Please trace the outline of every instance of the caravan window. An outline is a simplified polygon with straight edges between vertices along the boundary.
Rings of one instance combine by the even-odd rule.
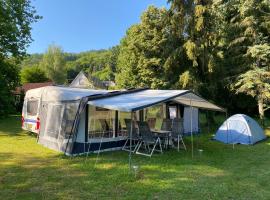
[[[38,107],[38,100],[36,99],[34,100],[28,100],[27,103],[27,114],[30,115],[34,116],[37,115]]]

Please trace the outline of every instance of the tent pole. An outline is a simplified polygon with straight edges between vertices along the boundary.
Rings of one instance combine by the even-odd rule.
[[[190,99],[190,104],[191,108],[190,106],[191,113],[190,118],[191,116],[191,121],[190,119],[191,125],[191,143],[192,157],[193,159],[194,155],[193,142],[193,123],[192,125],[193,121],[192,122],[193,114],[193,109],[191,100]]]
[[[129,169],[131,172],[131,166],[132,152],[132,142],[133,128],[133,122],[134,124],[133,119],[133,112],[131,112],[131,126],[130,130],[131,128],[130,133],[130,137],[129,135],[130,140],[130,144],[129,159]]]

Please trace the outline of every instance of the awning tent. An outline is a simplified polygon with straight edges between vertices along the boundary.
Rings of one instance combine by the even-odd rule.
[[[89,100],[87,104],[94,106],[114,110],[125,112],[130,112],[132,113],[136,111],[156,105],[161,103],[174,102],[187,106],[191,107],[192,110],[194,106],[195,107],[201,109],[213,110],[215,111],[226,112],[224,109],[208,101],[188,90],[159,90],[145,89],[147,90],[136,91],[138,92],[125,93],[110,97],[103,98],[94,100]],[[131,127],[130,136],[130,147],[129,162],[131,167],[131,155],[132,133],[133,131]],[[193,134],[191,130],[192,158],[193,156]],[[192,123],[192,113],[191,115],[191,125]],[[131,119],[135,120],[134,119],[131,114]],[[192,124],[191,129],[192,131]]]
[[[131,112],[140,110],[157,104],[166,102],[171,101],[182,104],[188,106],[195,107],[203,109],[215,110],[216,111],[225,112],[224,109],[204,99],[199,96],[188,90],[153,90],[147,89],[149,90],[144,90],[132,93],[125,94],[121,94],[116,96],[88,101],[88,104],[99,107],[126,112]]]
[[[34,117],[39,118],[40,124],[38,142],[52,149],[64,152],[69,155],[85,152],[90,150],[86,146],[90,147],[90,143],[88,140],[88,108],[87,104],[97,107],[105,108],[111,110],[126,112],[130,112],[135,121],[135,112],[161,103],[172,104],[178,103],[190,108],[192,113],[193,106],[200,109],[207,109],[224,112],[225,110],[204,99],[188,90],[156,90],[141,88],[143,89],[121,90],[116,91],[100,90],[94,90],[73,88],[50,86],[27,91],[25,98],[22,115],[27,119],[27,110],[32,100],[37,102],[37,111]],[[116,141],[112,141],[113,145],[121,145]]]

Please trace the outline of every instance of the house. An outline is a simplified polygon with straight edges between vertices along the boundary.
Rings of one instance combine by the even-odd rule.
[[[95,77],[85,73],[82,70],[74,79],[70,84],[69,87],[76,88],[80,88],[97,89],[107,89],[110,87],[115,86],[115,83],[112,81],[102,81]]]

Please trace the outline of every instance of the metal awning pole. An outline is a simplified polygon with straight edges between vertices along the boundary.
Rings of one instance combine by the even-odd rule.
[[[191,143],[192,157],[193,159],[194,155],[193,142],[193,111],[192,102],[190,98],[190,107],[191,115],[190,113],[191,120],[190,118],[191,128]]]
[[[131,123],[130,134],[129,139],[130,137],[130,144],[129,159],[129,168],[130,172],[132,168],[131,164],[132,156],[132,142],[133,128],[133,123],[134,125],[133,118],[133,112],[131,112]]]
[[[226,114],[226,130],[227,140],[227,144],[228,142],[228,123],[227,118],[228,120],[227,115],[227,110],[225,114]]]

